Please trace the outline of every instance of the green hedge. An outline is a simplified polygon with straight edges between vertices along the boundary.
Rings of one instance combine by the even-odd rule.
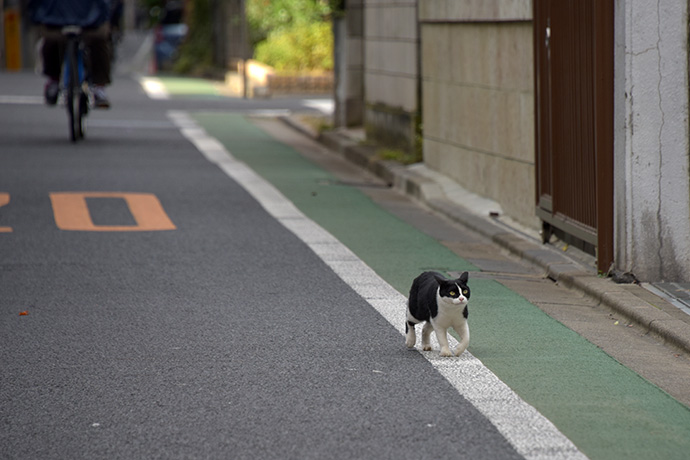
[[[323,21],[282,28],[274,32],[269,33],[267,39],[261,42],[256,46],[254,55],[255,59],[273,67],[279,72],[292,72],[330,70],[333,68],[333,37],[330,22]]]

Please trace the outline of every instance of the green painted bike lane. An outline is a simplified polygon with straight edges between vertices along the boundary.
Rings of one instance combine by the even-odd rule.
[[[161,82],[169,93],[177,97],[221,97],[222,95],[217,84],[209,80],[197,78],[192,78],[173,76],[157,76],[156,78]]]
[[[471,280],[472,293],[470,323],[472,338],[469,350],[519,395],[549,419],[591,459],[685,459],[690,457],[690,410],[664,392],[606,354],[597,347],[544,313],[521,296],[492,280]],[[387,212],[356,188],[338,185],[333,175],[306,159],[290,147],[275,140],[242,116],[234,114],[201,114],[193,116],[209,134],[219,140],[232,154],[274,185],[306,215],[330,232],[402,294],[407,295],[412,279],[423,270],[430,269],[445,271],[476,270],[473,266],[430,237]]]

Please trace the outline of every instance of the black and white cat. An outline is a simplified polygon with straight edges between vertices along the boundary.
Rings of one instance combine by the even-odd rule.
[[[425,351],[431,350],[430,337],[433,328],[441,348],[440,352],[441,356],[451,356],[447,335],[447,331],[451,327],[460,335],[461,340],[455,351],[457,357],[467,349],[469,343],[468,310],[467,306],[470,295],[470,290],[467,284],[468,280],[468,272],[463,272],[457,280],[450,280],[436,272],[425,272],[414,279],[410,292],[408,302],[406,328],[406,344],[410,349],[415,346],[416,340],[415,325],[425,321],[422,331],[422,346]]]

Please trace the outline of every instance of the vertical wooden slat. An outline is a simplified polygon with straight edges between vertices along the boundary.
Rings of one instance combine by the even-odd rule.
[[[597,128],[595,132],[595,142],[597,153],[597,212],[596,216],[598,233],[597,253],[598,269],[602,272],[608,271],[614,259],[614,210],[613,187],[613,145],[614,125],[613,120],[614,103],[613,99],[614,89],[614,7],[613,2],[606,1],[597,8],[594,19],[596,56],[594,88],[597,107],[595,114],[595,121]]]
[[[594,124],[593,95],[593,0],[561,0],[552,4],[550,9],[551,35],[551,100],[550,111],[552,120],[551,145],[549,160],[552,164],[551,190],[553,195],[553,212],[589,228],[594,234],[596,227],[596,167],[593,128]],[[541,155],[542,162],[545,155]]]
[[[554,148],[553,154],[559,165],[554,180],[563,184],[554,200],[554,208],[562,215],[593,229],[596,227],[594,193],[596,176],[595,172],[594,149],[590,131],[594,121],[592,112],[589,108],[589,101],[593,99],[591,65],[592,55],[591,38],[592,28],[590,10],[592,0],[569,1],[561,2],[558,25],[562,32],[554,31],[558,55],[555,59],[564,61],[562,74],[551,76],[559,82],[556,91],[563,95],[555,109],[563,114],[559,130],[553,133],[554,138],[562,140]]]

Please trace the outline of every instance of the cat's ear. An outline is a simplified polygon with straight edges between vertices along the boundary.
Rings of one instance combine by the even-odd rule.
[[[467,271],[465,271],[460,275],[459,280],[463,283],[467,283],[469,275]]]

